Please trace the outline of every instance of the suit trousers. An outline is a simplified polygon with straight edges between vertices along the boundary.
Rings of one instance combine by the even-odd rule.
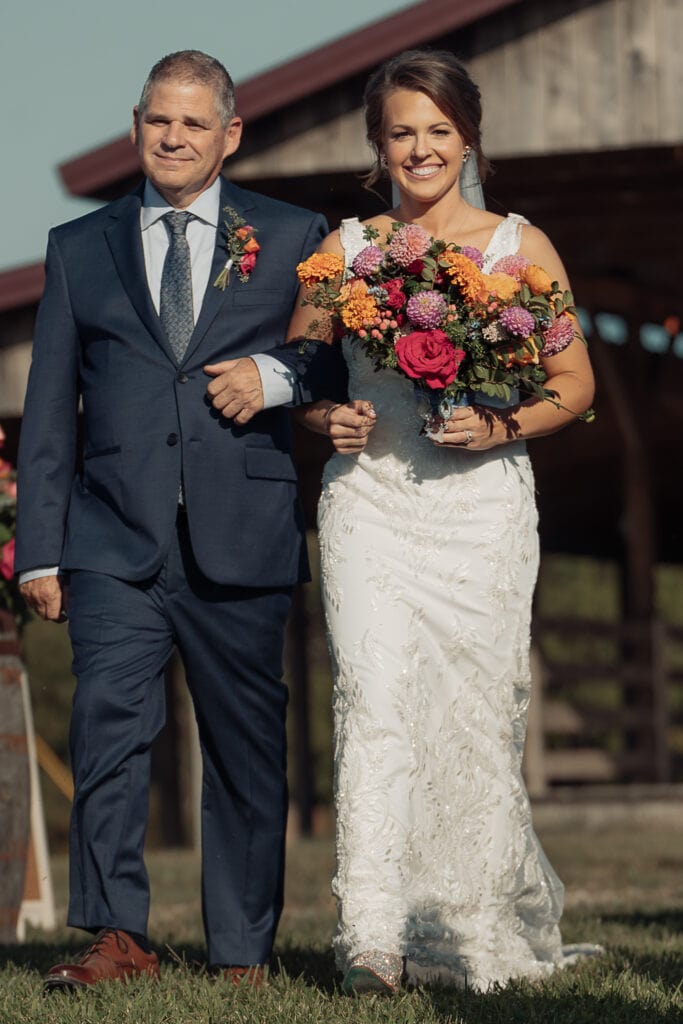
[[[109,926],[146,934],[150,889],[143,858],[150,782],[150,747],[165,721],[164,669],[175,643],[182,657],[198,723],[203,765],[202,804],[202,906],[210,964],[254,964],[268,961],[282,906],[287,795],[285,726],[287,691],[282,681],[282,650],[292,588],[261,589],[219,585],[206,578],[195,564],[185,514],[181,511],[166,562],[153,578],[138,584],[83,570],[71,573],[69,619],[76,681],[70,736],[75,792],[70,834],[70,925],[90,929]]]

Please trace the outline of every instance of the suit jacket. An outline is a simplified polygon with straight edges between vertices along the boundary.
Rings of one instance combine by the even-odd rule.
[[[45,293],[39,308],[19,454],[16,571],[52,565],[100,572],[131,580],[149,579],[163,564],[175,524],[181,473],[194,554],[203,573],[218,583],[252,586],[284,586],[305,577],[307,570],[302,520],[291,453],[288,413],[283,407],[264,411],[243,428],[218,415],[207,400],[204,365],[272,349],[282,344],[297,292],[296,263],[308,256],[326,232],[323,217],[245,190],[225,181],[222,185],[221,206],[230,206],[256,228],[261,249],[249,280],[242,283],[234,273],[225,292],[212,285],[226,258],[220,227],[211,275],[194,331],[181,366],[176,362],[148,290],[139,222],[142,190],[51,231],[48,244]],[[294,345],[277,351],[297,379],[297,401],[310,400],[330,389],[313,345],[302,355]],[[79,400],[83,411],[83,460],[77,452]]]

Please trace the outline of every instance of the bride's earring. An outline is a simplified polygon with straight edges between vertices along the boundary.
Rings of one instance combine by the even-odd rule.
[[[382,170],[386,172],[387,166],[387,160],[386,155],[382,153],[379,158],[379,163]]]
[[[466,146],[464,150],[462,162],[463,166],[467,161],[469,157],[471,152],[471,148],[470,146]]]

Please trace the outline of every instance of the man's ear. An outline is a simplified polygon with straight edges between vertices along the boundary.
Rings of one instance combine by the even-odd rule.
[[[223,156],[224,159],[236,152],[240,144],[243,125],[242,119],[235,116],[225,130],[225,138]]]
[[[132,124],[129,135],[130,140],[133,145],[137,146],[138,139],[139,113],[137,104],[133,109],[133,117]]]

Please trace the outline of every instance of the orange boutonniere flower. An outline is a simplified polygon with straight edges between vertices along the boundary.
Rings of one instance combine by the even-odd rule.
[[[247,224],[232,207],[225,207],[223,211],[227,216],[224,222],[225,240],[225,247],[228,257],[223,268],[214,282],[214,286],[224,290],[229,283],[231,269],[235,268],[239,278],[243,283],[247,282],[256,264],[256,257],[261,248],[258,242],[253,237],[257,229],[251,225]]]

